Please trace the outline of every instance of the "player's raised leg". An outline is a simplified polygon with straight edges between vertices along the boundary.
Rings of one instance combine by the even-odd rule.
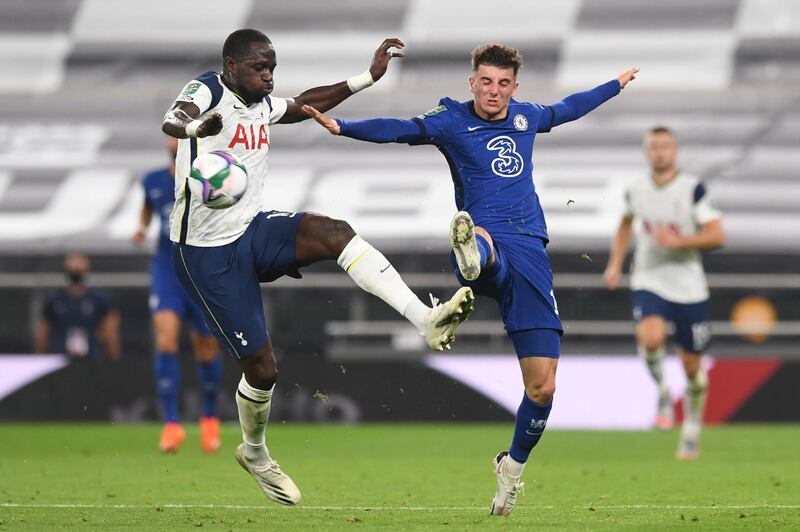
[[[180,317],[172,310],[159,310],[153,315],[156,349],[154,364],[154,373],[157,392],[164,422],[159,443],[159,448],[162,452],[169,453],[177,452],[185,439],[185,432],[180,423],[178,412],[180,389],[180,373],[178,357],[178,338],[181,322]]]
[[[473,281],[477,279],[484,267],[492,265],[494,259],[494,253],[491,238],[487,232],[480,227],[475,227],[471,217],[466,211],[458,211],[452,219],[450,229],[451,246],[461,275],[468,281]]]
[[[538,344],[541,355],[520,355],[520,363],[525,389],[516,417],[514,434],[508,451],[502,451],[495,458],[493,463],[497,482],[496,493],[491,505],[491,515],[509,515],[515,507],[517,494],[522,490],[523,484],[520,479],[531,452],[538,443],[546,427],[550,412],[555,391],[556,372],[560,347],[560,336],[557,331],[550,329],[538,329],[517,332],[511,334],[517,348],[524,344],[533,345]]]
[[[432,308],[425,305],[409,288],[385,256],[362,238],[346,222],[307,212],[300,223],[296,249],[298,263],[302,265],[310,264],[321,260],[334,259],[362,289],[380,298],[409,320],[425,338],[431,348],[437,350],[448,348],[459,325],[467,319],[473,307],[474,297],[470,288],[461,287],[450,300],[440,304],[432,296]]]
[[[700,439],[702,428],[702,422],[708,390],[708,378],[705,370],[701,364],[701,354],[693,353],[679,349],[680,354],[687,380],[686,390],[684,396],[684,417],[676,458],[684,460],[690,460],[698,458],[700,454]]]
[[[222,362],[217,341],[211,333],[202,334],[197,331],[193,331],[191,337],[196,360],[197,376],[201,391],[200,444],[202,451],[208,453],[215,453],[221,445],[220,421],[218,411],[218,399],[222,378]]]
[[[658,315],[648,315],[639,321],[636,328],[637,346],[638,352],[645,362],[649,372],[658,389],[658,397],[657,412],[654,425],[661,430],[670,430],[674,422],[674,416],[670,392],[664,374],[665,347],[667,331],[665,319]]]

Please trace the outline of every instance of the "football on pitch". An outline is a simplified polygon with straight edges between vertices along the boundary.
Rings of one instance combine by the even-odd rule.
[[[196,182],[193,189],[200,193],[203,203],[208,207],[214,209],[221,209],[228,208],[237,203],[245,193],[247,187],[248,175],[245,166],[232,154],[222,151],[214,151],[197,156],[192,164],[190,175]]]

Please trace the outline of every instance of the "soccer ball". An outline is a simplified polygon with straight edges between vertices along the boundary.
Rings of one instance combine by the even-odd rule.
[[[247,171],[244,165],[232,154],[222,151],[213,151],[199,156],[192,162],[190,176],[195,182],[194,190],[199,193],[205,206],[214,209],[222,209],[231,207],[239,201],[246,191],[248,179]]]

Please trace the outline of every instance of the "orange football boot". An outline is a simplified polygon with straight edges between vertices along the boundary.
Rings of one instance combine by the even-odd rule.
[[[217,452],[221,445],[220,428],[220,420],[216,417],[202,417],[200,420],[200,443],[202,451],[209,454]]]
[[[173,453],[177,452],[184,441],[186,437],[185,431],[179,423],[173,422],[168,422],[163,427],[159,444],[159,449],[165,453]]]

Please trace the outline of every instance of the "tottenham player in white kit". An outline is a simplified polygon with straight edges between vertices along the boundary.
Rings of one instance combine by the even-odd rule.
[[[685,417],[676,456],[680,459],[693,459],[699,457],[699,441],[708,383],[707,375],[701,364],[701,354],[708,347],[711,337],[707,316],[708,291],[700,251],[723,247],[725,239],[720,212],[712,206],[704,184],[695,176],[679,171],[676,166],[678,147],[674,133],[664,126],[650,129],[644,140],[644,149],[652,170],[649,178],[633,183],[625,193],[625,211],[611,246],[609,261],[604,274],[605,284],[612,290],[618,287],[622,265],[636,220],[636,248],[632,267],[631,284],[638,349],[659,389],[658,412],[655,425],[664,430],[671,429],[673,422],[672,404],[663,371],[668,320],[674,324],[678,348],[687,379],[684,401]]]
[[[386,39],[376,51],[369,71],[336,84],[309,89],[293,99],[272,98],[273,74],[278,61],[271,41],[260,31],[246,29],[234,31],[223,44],[223,73],[208,72],[187,83],[164,119],[163,132],[180,139],[176,162],[176,203],[170,219],[173,261],[181,284],[202,308],[207,325],[243,370],[236,397],[244,441],[234,452],[238,463],[254,477],[267,498],[288,506],[300,502],[299,489],[270,456],[264,439],[277,372],[277,364],[267,330],[259,283],[272,281],[284,275],[300,278],[299,268],[323,260],[336,260],[361,288],[383,299],[411,322],[424,335],[429,346],[437,350],[448,348],[456,329],[472,310],[473,296],[469,288],[459,290],[448,302],[428,307],[413,294],[384,256],[355,233],[348,223],[316,214],[263,211],[261,203],[271,139],[270,126],[277,123],[295,123],[309,118],[301,109],[304,103],[328,110],[383,76],[391,58],[403,55],[389,49],[404,47],[399,39]],[[190,190],[188,178],[191,163],[198,154],[217,150],[231,152],[243,162],[250,176],[247,190],[239,202],[226,209],[210,209]]]

